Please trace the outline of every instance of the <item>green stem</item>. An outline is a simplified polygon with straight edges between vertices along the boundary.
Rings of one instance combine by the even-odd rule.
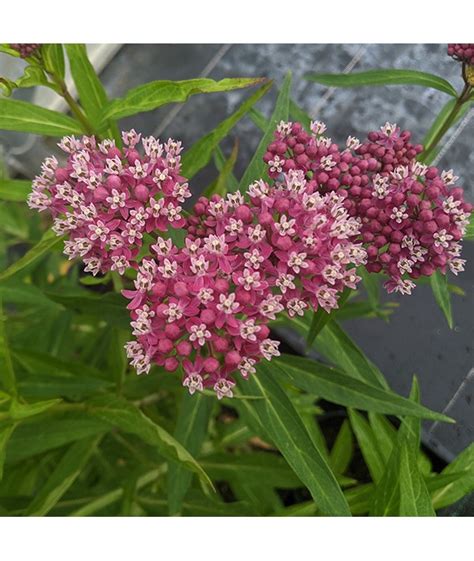
[[[465,64],[463,66],[463,75],[465,82],[465,84],[463,89],[451,111],[448,115],[443,125],[428,146],[426,146],[420,159],[424,162],[436,147],[455,121],[464,103],[469,102],[472,90],[472,86],[467,81]]]
[[[72,112],[77,119],[81,124],[86,134],[93,135],[94,133],[94,128],[78,104],[71,95],[68,90],[65,81],[55,75],[51,75],[54,81],[60,89],[60,94],[64,99],[70,108]]]

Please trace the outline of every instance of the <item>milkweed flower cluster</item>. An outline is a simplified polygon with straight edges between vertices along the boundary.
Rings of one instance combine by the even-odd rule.
[[[121,274],[134,263],[143,242],[144,234],[157,231],[166,231],[168,227],[181,228],[185,223],[182,213],[182,205],[187,197],[191,196],[187,182],[180,174],[181,143],[170,139],[164,145],[153,137],[143,138],[133,130],[123,134],[124,150],[119,149],[111,139],[97,143],[94,137],[64,137],[58,146],[67,154],[65,165],[61,165],[54,156],[46,159],[42,165],[42,173],[33,180],[33,190],[28,199],[29,206],[40,211],[49,211],[54,219],[53,229],[57,235],[67,234],[64,252],[71,259],[81,257],[86,265],[85,270],[95,275],[100,272],[115,271]],[[138,152],[140,142],[143,150]]]
[[[20,54],[21,58],[27,58],[33,55],[41,46],[41,44],[10,44],[9,46]]]
[[[361,246],[349,240],[359,232],[359,220],[349,216],[343,205],[343,199],[334,193],[323,195],[314,192],[315,185],[303,179],[303,173],[290,171],[281,182],[270,185],[262,180],[252,184],[248,192],[250,203],[246,203],[240,191],[223,198],[217,195],[209,199],[201,196],[188,220],[185,248],[179,249],[169,240],[159,239],[152,249],[157,257],[141,262],[134,291],[124,291],[124,295],[131,300],[132,326],[137,340],[126,345],[128,354],[138,372],[147,372],[154,362],[173,372],[181,363],[185,374],[183,383],[192,392],[208,387],[213,387],[219,398],[232,395],[233,375],[237,371],[245,378],[254,373],[257,362],[278,355],[278,342],[269,338],[268,322],[285,310],[290,316],[303,315],[308,306],[330,310],[337,307],[338,298],[345,287],[354,288],[359,280],[354,267],[365,262],[366,253]]]
[[[448,44],[447,54],[459,62],[463,62],[469,65],[474,65],[474,44]]]
[[[438,173],[438,169],[420,164],[416,159],[423,146],[410,144],[410,133],[399,129],[395,124],[386,123],[380,130],[369,133],[367,140],[363,142],[350,136],[342,150],[325,135],[326,127],[322,122],[311,122],[311,133],[305,132],[301,124],[281,122],[276,131],[274,141],[270,144],[264,157],[270,176],[277,177],[290,170],[300,171],[308,181],[316,183],[316,191],[323,193],[333,192],[344,198],[343,206],[351,217],[360,220],[360,232],[353,239],[361,239],[367,250],[368,259],[366,267],[369,272],[384,272],[390,277],[385,286],[389,292],[396,291],[409,295],[415,285],[413,281],[423,275],[430,276],[436,269],[446,273],[447,267],[456,274],[463,270],[464,260],[460,258],[461,248],[460,242],[465,232],[473,206],[464,201],[462,189],[453,185],[457,180],[452,171]]]
[[[270,338],[269,322],[286,312],[290,317],[301,316],[310,308],[330,311],[337,308],[340,295],[347,288],[355,289],[360,280],[356,268],[364,264],[369,272],[385,272],[389,278],[385,286],[389,292],[410,293],[418,277],[449,269],[456,274],[464,269],[460,243],[473,207],[465,201],[452,170],[444,173],[416,161],[423,147],[411,143],[410,133],[388,123],[362,141],[350,136],[342,149],[325,135],[326,125],[313,121],[309,132],[299,123],[280,123],[264,156],[270,180],[258,179],[245,191],[199,198],[186,220],[181,207],[191,194],[185,178],[181,176],[181,143],[170,139],[163,145],[154,137],[143,138],[133,130],[122,134],[125,149],[121,150],[110,139],[99,143],[92,137],[65,137],[59,145],[67,155],[62,166],[55,157],[46,158],[28,201],[30,207],[53,215],[55,233],[67,236],[64,252],[70,259],[81,257],[90,273],[113,271],[123,274],[128,267],[137,269],[133,289],[122,291],[129,304],[134,340],[126,344],[127,356],[138,373],[148,373],[154,363],[171,372],[183,368],[183,384],[191,393],[212,387],[219,398],[232,397],[236,374],[245,378],[254,373],[259,362],[279,355],[278,342]],[[185,229],[184,245],[179,247],[165,234],[169,227]],[[146,236],[152,256],[138,257]]]

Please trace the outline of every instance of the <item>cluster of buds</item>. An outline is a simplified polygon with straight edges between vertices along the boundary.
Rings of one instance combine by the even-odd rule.
[[[465,63],[469,65],[474,65],[474,44],[448,44],[447,54],[452,57],[457,61]]]
[[[122,151],[110,139],[97,144],[94,137],[64,137],[58,146],[67,154],[66,164],[61,166],[55,157],[47,158],[42,165],[42,173],[33,180],[33,190],[28,199],[29,206],[40,211],[48,210],[54,218],[53,230],[59,235],[67,234],[64,252],[71,259],[81,257],[86,265],[85,270],[95,275],[100,272],[116,271],[120,274],[133,265],[143,243],[144,235],[158,231],[166,231],[168,227],[181,228],[185,224],[181,204],[191,195],[186,180],[180,174],[180,161],[181,143],[170,139],[164,145],[153,137],[143,138],[133,130],[122,134],[125,147]],[[143,154],[137,150],[141,139]]]
[[[41,46],[41,44],[10,44],[9,46],[20,54],[21,58],[27,58],[33,55]]]
[[[473,206],[464,201],[462,189],[453,185],[457,179],[451,171],[439,173],[437,169],[422,165],[415,159],[423,147],[410,144],[410,133],[399,129],[395,124],[386,123],[380,130],[369,133],[367,141],[362,143],[354,137],[349,137],[343,150],[323,134],[327,127],[321,122],[311,122],[311,133],[304,131],[301,123],[282,123],[278,126],[275,136],[264,157],[270,177],[280,177],[289,170],[298,170],[309,183],[314,183],[314,190],[323,194],[335,192],[344,199],[343,206],[351,217],[360,221],[360,231],[351,240],[362,240],[367,250],[367,268],[369,272],[383,272],[388,275],[387,290],[409,294],[414,286],[413,279],[430,275],[436,270],[446,271],[448,267],[456,274],[463,269],[464,260],[460,259],[461,242]]]

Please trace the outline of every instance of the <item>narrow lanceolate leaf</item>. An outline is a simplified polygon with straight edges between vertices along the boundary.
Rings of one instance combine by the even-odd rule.
[[[41,240],[22,257],[14,263],[6,270],[0,273],[0,282],[21,271],[45,255],[50,250],[61,244],[65,236],[57,237],[53,231],[49,230],[43,235]]]
[[[377,486],[371,509],[371,514],[377,516],[435,516],[430,495],[425,482],[418,466],[418,459],[421,425],[420,420],[413,417],[407,417],[403,422],[397,434],[397,440],[381,480]],[[410,397],[415,403],[419,402],[419,391],[418,384],[415,377]]]
[[[108,102],[107,94],[101,81],[97,75],[94,68],[89,60],[85,45],[81,44],[67,44],[65,46],[70,65],[71,73],[79,95],[80,102],[93,126],[99,130],[102,119],[101,112]],[[115,125],[109,132],[120,142],[118,131]],[[110,123],[106,123],[110,129],[113,125]]]
[[[400,85],[414,85],[436,89],[454,97],[458,96],[456,90],[447,80],[432,74],[414,70],[398,69],[381,69],[355,73],[343,74],[309,74],[304,77],[308,80],[313,81],[327,86],[351,88],[352,87],[375,86]]]
[[[361,350],[344,331],[337,322],[331,321],[319,334],[314,344],[315,348],[337,365],[349,375],[360,379],[370,385],[379,386],[388,390],[388,385],[383,375],[380,371],[365,355]]]
[[[54,73],[62,79],[64,79],[65,75],[65,64],[64,53],[62,44],[47,44],[42,46],[41,52],[46,67],[49,71]]]
[[[26,511],[26,515],[31,516],[43,516],[51,510],[68,490],[80,474],[86,465],[95,449],[99,438],[95,437],[78,441],[71,446],[63,456],[53,471],[45,484],[39,491]]]
[[[291,74],[288,72],[278,96],[272,116],[269,122],[265,133],[259,144],[255,153],[240,182],[240,190],[246,190],[249,184],[258,179],[264,177],[266,165],[262,160],[268,145],[272,140],[276,127],[281,120],[287,121],[289,116],[289,103],[291,84]]]
[[[384,473],[384,461],[377,447],[375,435],[366,419],[359,413],[353,410],[349,410],[349,416],[352,427],[364,459],[370,473],[372,479],[376,484],[380,481]]]
[[[181,466],[198,474],[203,483],[213,488],[212,482],[201,466],[187,450],[173,437],[164,429],[142,413],[140,409],[123,399],[113,396],[105,396],[90,401],[90,410],[93,415],[128,433],[134,434],[150,445],[155,447],[167,459],[178,462]]]
[[[439,477],[454,477],[450,482],[446,480],[442,486],[438,486],[433,490],[432,495],[433,504],[435,508],[442,508],[452,504],[474,490],[474,444],[471,444],[456,457],[441,473]],[[427,483],[429,488],[434,488],[434,482],[429,479]]]
[[[190,179],[201,169],[207,165],[211,159],[213,152],[219,144],[229,133],[232,129],[248,112],[269,90],[272,86],[272,81],[263,86],[242,103],[235,113],[223,121],[213,130],[199,140],[184,153],[182,161],[182,172],[185,177]]]
[[[234,178],[233,171],[237,158],[239,146],[238,139],[235,143],[229,158],[225,162],[221,170],[217,179],[215,193],[224,196],[229,190],[232,191],[233,182],[232,179]]]
[[[24,202],[27,198],[31,190],[31,181],[21,180],[5,179],[0,181],[0,200],[9,201],[20,202]]]
[[[443,274],[439,271],[435,271],[430,278],[431,287],[436,301],[445,316],[451,330],[453,327],[453,321],[450,297],[446,275]]]
[[[280,367],[275,364],[268,364],[260,363],[257,374],[249,379],[245,384],[246,393],[262,397],[266,399],[249,402],[274,443],[278,448],[288,463],[309,490],[322,513],[328,515],[350,515],[350,510],[334,475],[328,465],[310,437],[297,411],[288,397],[275,379],[274,372]]]
[[[15,424],[0,427],[0,482],[3,476],[3,471],[6,454],[6,447],[9,440],[15,428]]]
[[[10,407],[9,412],[11,419],[15,420],[19,420],[36,415],[44,412],[62,401],[62,400],[58,398],[56,399],[47,400],[29,404],[17,402],[17,400],[13,400]]]
[[[179,443],[194,456],[199,453],[202,444],[206,436],[213,404],[213,399],[200,393],[192,396],[185,392],[183,393],[174,436]],[[180,512],[182,507],[182,502],[191,484],[192,474],[188,470],[184,470],[181,466],[174,462],[169,464],[168,471],[168,506],[170,515],[174,515]]]
[[[366,272],[368,271],[362,266],[359,273],[362,278],[363,285],[367,293],[368,300],[371,306],[375,310],[379,309],[380,304],[380,278],[378,274]]]
[[[406,399],[391,391],[376,386],[370,385],[344,373],[312,360],[291,355],[282,355],[271,364],[278,364],[279,368],[275,371],[275,375],[283,382],[288,382],[301,389],[337,404],[364,410],[396,415],[412,415],[416,417],[435,420],[452,421],[450,418],[440,413],[434,412],[410,400]]]
[[[224,168],[229,159],[226,159],[219,145],[215,150],[214,155],[214,160],[216,167],[220,174],[224,173]],[[227,191],[234,192],[238,189],[239,183],[234,174],[232,172],[227,175]]]
[[[253,86],[262,82],[264,78],[229,78],[218,81],[206,78],[199,78],[183,81],[169,81],[165,80],[155,81],[141,85],[128,91],[124,97],[113,100],[103,109],[102,116],[103,120],[110,118],[116,119],[142,112],[150,111],[166,104],[185,102],[191,96],[197,94],[223,92]]]
[[[333,470],[337,473],[344,473],[349,466],[353,456],[354,450],[354,444],[353,435],[351,430],[349,421],[346,418],[342,424],[330,453],[330,464]]]
[[[59,137],[72,134],[81,134],[83,131],[80,124],[75,120],[67,115],[40,107],[27,102],[9,99],[0,99],[0,130],[11,130],[49,136]]]
[[[16,378],[10,351],[9,343],[6,330],[6,316],[4,316],[3,302],[0,295],[0,383],[9,395],[16,396],[17,393]]]

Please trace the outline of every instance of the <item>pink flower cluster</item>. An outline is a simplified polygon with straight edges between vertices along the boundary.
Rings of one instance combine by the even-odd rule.
[[[94,137],[64,137],[58,146],[67,154],[66,163],[62,167],[54,156],[46,159],[42,165],[42,173],[33,180],[33,190],[28,199],[29,206],[40,211],[48,210],[54,218],[53,230],[59,235],[68,234],[64,252],[70,259],[81,257],[86,265],[85,270],[95,275],[100,272],[115,271],[121,274],[135,262],[146,233],[166,231],[168,227],[181,228],[185,224],[181,205],[191,194],[185,179],[180,174],[180,161],[181,143],[170,139],[164,145],[153,137],[143,138],[133,130],[123,133],[124,151],[117,148],[111,139],[97,144]],[[144,152],[137,151],[140,140]]]
[[[21,58],[26,58],[32,56],[41,46],[41,44],[10,44],[9,46],[20,54]]]
[[[299,170],[307,180],[316,184],[315,190],[321,193],[335,192],[344,199],[343,205],[350,216],[361,220],[360,233],[351,238],[363,241],[368,253],[367,271],[384,272],[390,277],[385,286],[389,292],[398,291],[408,295],[414,286],[412,279],[430,275],[436,270],[446,271],[448,267],[456,274],[463,269],[464,260],[460,259],[461,241],[468,223],[473,206],[463,200],[463,189],[453,186],[457,178],[452,171],[439,173],[437,169],[420,164],[416,159],[423,147],[410,144],[410,132],[401,132],[398,126],[387,123],[378,131],[371,132],[364,143],[353,137],[349,137],[343,150],[323,134],[327,127],[321,122],[311,122],[311,133],[304,131],[302,124],[281,122],[264,157],[270,177],[278,177],[289,170]]]
[[[355,288],[359,279],[353,267],[364,262],[366,255],[360,244],[350,241],[359,231],[359,220],[350,217],[342,205],[343,201],[337,194],[320,195],[314,192],[314,183],[305,181],[302,173],[290,171],[282,182],[271,186],[260,180],[249,187],[250,203],[238,192],[222,197],[215,195],[209,200],[201,196],[188,221],[185,248],[179,249],[169,240],[159,239],[152,249],[156,255],[155,260],[143,260],[133,291],[124,291],[124,295],[131,299],[132,323],[137,340],[127,344],[127,353],[138,372],[147,372],[153,362],[173,372],[181,363],[185,372],[183,383],[192,392],[211,386],[220,398],[232,395],[233,373],[237,371],[245,378],[255,372],[255,365],[263,358],[269,360],[278,354],[278,342],[269,339],[268,322],[286,309],[290,317],[303,314],[309,305],[329,311],[337,306],[338,297],[345,287]]]
[[[463,62],[469,65],[474,65],[474,44],[448,44],[448,48],[447,51],[448,55],[452,57],[459,62]]]

